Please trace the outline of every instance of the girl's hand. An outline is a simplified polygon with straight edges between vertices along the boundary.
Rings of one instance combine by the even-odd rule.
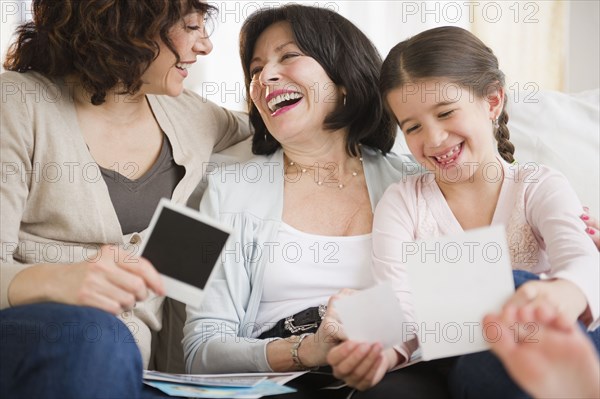
[[[600,226],[598,220],[589,214],[589,208],[584,207],[584,213],[580,217],[586,225],[586,231],[597,247],[600,249]]]
[[[97,257],[92,261],[64,265],[57,276],[57,281],[52,292],[53,299],[58,302],[70,304],[96,307],[113,314],[117,314],[125,310],[132,309],[137,301],[142,301],[148,297],[148,288],[160,296],[165,294],[161,277],[148,260],[135,256],[129,251],[117,246],[106,245],[101,247]]]
[[[566,318],[570,322],[574,324],[587,307],[587,301],[582,291],[574,284],[568,280],[560,279],[539,281],[529,281],[520,286],[504,306],[504,310],[511,307],[517,308],[528,314],[532,309],[549,305]]]
[[[326,359],[333,369],[334,376],[339,379],[344,380],[349,386],[362,391],[370,388],[377,384],[382,379],[386,372],[397,365],[401,360],[401,355],[392,348],[384,351],[380,343],[369,344],[352,341],[346,341],[331,350]]]

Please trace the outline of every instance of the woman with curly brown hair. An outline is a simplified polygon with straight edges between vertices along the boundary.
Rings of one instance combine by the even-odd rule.
[[[205,27],[215,9],[201,0],[102,0],[75,1],[33,0],[33,21],[20,26],[4,65],[9,72],[0,75],[2,91],[1,146],[2,165],[0,255],[0,321],[2,325],[0,381],[0,393],[10,397],[139,397],[142,393],[141,369],[149,363],[151,330],[160,330],[164,289],[159,275],[150,263],[135,254],[161,196],[184,204],[203,177],[203,166],[213,151],[225,148],[249,135],[246,116],[233,114],[184,89],[182,84],[197,56],[210,54],[212,45]]]

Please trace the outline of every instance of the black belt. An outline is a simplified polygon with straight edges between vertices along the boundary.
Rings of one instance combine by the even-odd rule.
[[[312,307],[285,318],[278,321],[274,327],[264,332],[258,337],[259,339],[274,338],[274,337],[285,338],[295,335],[307,333],[315,333],[318,329],[325,314],[327,308],[324,304],[317,307]]]

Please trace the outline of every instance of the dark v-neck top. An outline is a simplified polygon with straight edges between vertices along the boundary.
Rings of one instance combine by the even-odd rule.
[[[185,174],[185,168],[175,163],[171,146],[167,138],[163,135],[163,141],[160,153],[154,165],[139,179],[133,180],[113,170],[100,167],[101,172],[108,188],[110,197],[120,223],[123,234],[128,234],[141,231],[147,228],[160,198],[171,198],[175,188]],[[129,166],[124,164],[123,170],[127,171]],[[134,171],[135,165],[131,164],[131,170]]]

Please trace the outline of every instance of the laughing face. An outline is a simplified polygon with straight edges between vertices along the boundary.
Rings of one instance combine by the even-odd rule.
[[[188,75],[188,68],[192,66],[198,55],[208,55],[212,50],[212,44],[206,33],[204,16],[199,13],[190,13],[184,17],[182,23],[176,25],[171,28],[168,34],[171,41],[180,58],[180,62],[178,64],[175,55],[162,40],[158,40],[160,50],[159,54],[142,76],[143,85],[141,90],[146,94],[165,94],[171,96],[178,96],[183,90],[183,81]]]
[[[404,134],[408,147],[417,160],[429,170],[435,173],[439,182],[451,182],[470,181],[471,177],[486,164],[496,162],[496,143],[493,133],[492,120],[500,113],[501,105],[474,96],[471,91],[451,82],[442,80],[429,80],[409,84],[391,91],[387,96],[387,100]]]
[[[252,80],[250,87],[250,95],[268,130],[281,144],[302,142],[324,132],[323,123],[327,115],[336,109],[340,101],[340,91],[327,74],[321,65],[313,58],[303,53],[296,43],[289,22],[278,22],[267,28],[259,37],[256,43],[250,65]]]

